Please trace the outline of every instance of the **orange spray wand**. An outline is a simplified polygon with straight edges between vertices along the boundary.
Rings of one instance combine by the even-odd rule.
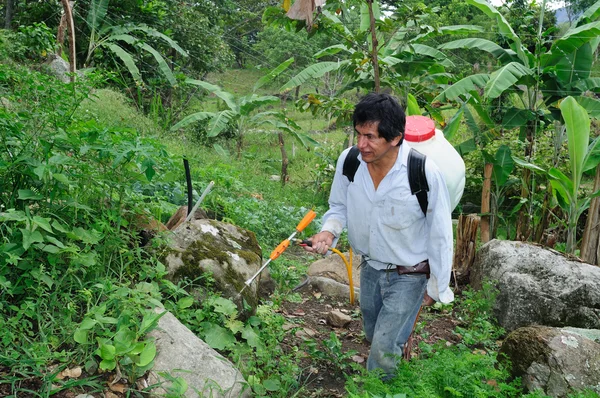
[[[280,243],[271,253],[268,260],[264,264],[252,277],[245,281],[245,285],[240,292],[240,295],[245,288],[250,286],[254,280],[264,269],[269,263],[277,258],[289,247],[291,240],[295,237],[297,233],[301,232],[313,221],[317,214],[311,209],[298,224],[295,231],[290,235],[290,237]]]

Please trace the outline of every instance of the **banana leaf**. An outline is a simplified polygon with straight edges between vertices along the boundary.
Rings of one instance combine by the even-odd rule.
[[[585,108],[589,115],[595,118],[600,118],[600,101],[589,97],[579,96],[575,98],[580,105]]]
[[[142,48],[146,51],[153,55],[154,59],[157,61],[159,68],[163,74],[169,82],[171,86],[176,86],[176,81],[175,77],[172,72],[165,60],[159,52],[149,45],[145,43],[142,43]]]
[[[226,110],[219,112],[210,120],[209,125],[209,130],[206,137],[213,137],[218,136],[221,132],[225,130],[229,124],[235,117],[236,113],[230,110]]]
[[[306,68],[299,73],[291,79],[278,90],[281,92],[285,92],[290,90],[302,84],[311,79],[321,77],[327,73],[341,68],[349,63],[349,61],[342,61],[340,62],[323,62],[311,65]]]
[[[258,108],[262,106],[274,104],[278,103],[281,100],[277,97],[273,96],[259,96],[252,94],[253,95],[242,97],[240,100],[240,114],[244,116],[248,116],[251,112]]]
[[[575,24],[575,26],[576,26],[594,21],[596,21],[599,17],[600,19],[600,1],[597,1],[597,2],[588,8],[577,20]]]
[[[359,28],[361,32],[365,32],[370,30],[370,15],[367,2],[361,2],[360,15],[360,24]],[[373,16],[374,14],[374,20],[377,21],[380,19],[381,15],[379,4],[376,0],[371,2],[372,6]]]
[[[91,32],[92,32],[90,36],[94,36],[96,32],[101,26],[105,18],[108,8],[109,0],[92,0],[88,14],[86,20],[86,22]]]
[[[557,77],[563,85],[567,86],[590,77],[590,73],[594,60],[593,51],[590,43],[586,43],[575,51],[560,58],[556,64],[555,69]]]
[[[223,91],[221,87],[217,86],[201,80],[191,79],[186,79],[186,83],[194,85],[201,87],[220,98],[226,103],[229,108],[235,112],[239,112],[239,106],[236,101],[234,96],[230,93]]]
[[[117,44],[109,42],[105,44],[116,56],[122,60],[129,72],[136,81],[142,81],[142,79],[139,71],[132,56],[126,51]]]
[[[578,190],[583,172],[584,161],[588,148],[590,129],[590,120],[586,110],[575,101],[574,97],[567,97],[559,106],[564,120],[567,133],[570,169],[574,184],[574,188]],[[577,195],[576,190],[573,195]]]
[[[215,112],[197,112],[187,116],[173,126],[170,130],[173,131],[183,128],[193,123],[215,117]]]
[[[407,99],[406,114],[407,116],[414,115],[422,115],[422,113],[417,101],[416,97],[412,94],[408,92]]]
[[[467,3],[476,7],[489,17],[496,20],[497,26],[499,33],[511,42],[511,48],[516,52],[518,57],[524,65],[530,66],[534,65],[534,57],[522,44],[521,40],[501,13],[496,8],[492,6],[485,0],[466,0]]]
[[[480,88],[484,88],[489,80],[489,74],[476,74],[474,75],[468,76],[453,84],[437,96],[433,101],[438,101],[443,103],[456,100],[456,99]]]
[[[600,22],[593,22],[569,30],[561,37],[554,42],[550,51],[554,54],[569,54],[578,49],[586,43],[593,39],[597,39],[600,34]]]
[[[350,53],[354,53],[354,50],[348,48],[346,45],[342,44],[336,44],[338,45],[333,45],[319,51],[313,56],[317,59],[318,59],[325,56],[329,56],[334,55],[342,51],[345,51]]]
[[[462,39],[449,42],[443,44],[437,47],[442,50],[467,49],[471,50],[473,49],[487,52],[500,61],[504,63],[507,63],[515,60],[516,53],[514,51],[505,49],[493,42],[485,39],[477,38],[470,38],[466,39]]]
[[[294,61],[294,56],[285,61],[280,64],[257,81],[254,86],[253,91],[255,91],[259,88],[271,82],[287,69]]]
[[[485,94],[490,100],[499,97],[503,92],[512,87],[523,77],[532,74],[532,70],[519,63],[515,62],[511,62],[492,73],[485,87]]]

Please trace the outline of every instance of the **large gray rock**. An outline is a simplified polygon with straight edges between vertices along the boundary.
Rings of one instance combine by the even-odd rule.
[[[476,288],[481,288],[485,280],[493,281],[499,291],[494,308],[494,313],[500,325],[508,331],[535,324],[560,327],[567,326],[589,329],[600,329],[600,267],[571,260],[558,252],[522,242],[492,240],[479,249],[472,267],[470,279],[471,285]]]
[[[327,296],[348,299],[350,291],[348,273],[344,263],[340,256],[336,254],[331,254],[314,262],[310,265],[307,273],[312,286],[320,291]],[[353,255],[352,264],[352,277],[355,294],[355,298],[358,299],[360,288],[360,267],[361,257],[358,255]],[[348,253],[343,253],[347,260],[349,258]]]
[[[251,397],[250,388],[239,371],[227,360],[192,333],[189,329],[179,322],[171,313],[167,312],[158,322],[158,327],[149,333],[149,338],[154,338],[157,349],[157,354],[154,361],[154,366],[148,377],[148,383],[161,385],[152,392],[156,395],[164,396],[171,384],[165,373],[174,378],[180,377],[184,379],[188,386],[185,397],[212,397],[216,398],[227,397]]]
[[[562,329],[540,326],[531,326],[517,329],[508,336],[502,345],[499,358],[503,361],[509,360],[511,364],[511,369],[513,377],[521,377],[523,385],[530,391],[541,389],[547,395],[554,397],[564,397],[573,390],[581,390],[588,388],[600,393],[600,330],[592,330],[569,328]],[[591,338],[595,332],[597,340]]]
[[[222,292],[224,296],[233,299],[242,309],[240,292],[245,286],[245,281],[257,272],[261,265],[262,255],[261,249],[253,233],[233,225],[213,220],[198,219],[189,221],[176,229],[169,236],[169,245],[163,258],[169,273],[173,279],[177,280],[184,277],[194,279],[206,272],[212,274],[216,284],[215,288]],[[267,294],[272,290],[274,285],[267,267],[253,283],[244,289],[242,296],[251,307],[254,308],[258,305],[259,289],[261,294]]]

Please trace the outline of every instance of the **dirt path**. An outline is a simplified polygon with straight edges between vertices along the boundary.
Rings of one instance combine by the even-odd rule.
[[[306,370],[306,387],[310,392],[310,397],[346,397],[344,387],[346,375],[353,373],[352,362],[365,367],[369,351],[369,344],[364,338],[358,304],[350,305],[349,300],[340,300],[326,297],[308,285],[299,290],[302,298],[301,302],[286,302],[281,309],[282,315],[287,319],[286,328],[290,330],[285,342],[288,346],[295,346],[302,350],[306,351],[307,357],[303,364]],[[420,353],[418,347],[420,340],[431,344],[443,339],[449,344],[456,344],[460,339],[453,331],[457,323],[452,317],[452,313],[442,313],[430,308],[422,309],[416,329],[415,340],[411,354],[412,360],[417,360]],[[342,327],[333,327],[328,321],[328,314],[337,309],[351,318],[350,323]],[[339,343],[330,337],[333,331]],[[304,343],[309,340],[309,347]]]

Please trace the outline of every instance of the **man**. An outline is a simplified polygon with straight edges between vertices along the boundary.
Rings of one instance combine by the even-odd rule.
[[[343,173],[343,164],[349,150],[344,151],[338,160],[329,200],[329,210],[324,214],[322,230],[311,238],[312,247],[306,247],[308,251],[325,254],[347,225],[349,243],[362,257],[360,281],[360,305],[366,339],[372,343],[367,365],[367,370],[382,369],[387,380],[395,375],[397,365],[403,354],[403,348],[412,331],[421,303],[431,304],[433,300],[448,304],[454,297],[449,287],[453,250],[450,200],[448,191],[439,169],[432,161],[426,161],[425,172],[429,188],[427,214],[423,213],[416,195],[411,194],[406,166],[411,146],[404,142],[405,114],[398,102],[391,95],[371,93],[364,97],[355,108],[353,122],[357,135],[360,164],[351,183]],[[419,265],[419,273],[413,273],[413,266]]]

